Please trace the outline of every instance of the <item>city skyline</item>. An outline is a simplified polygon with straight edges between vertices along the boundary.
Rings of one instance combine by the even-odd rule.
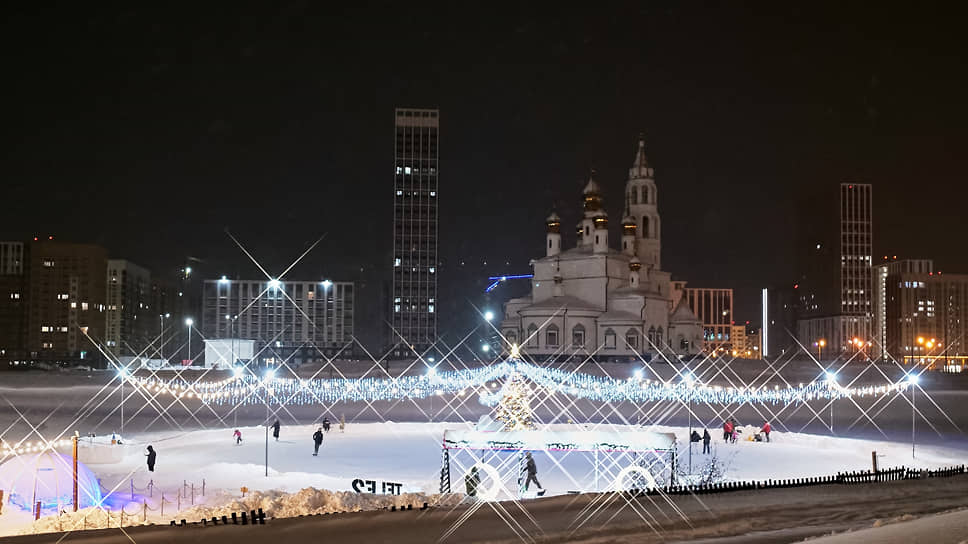
[[[191,257],[202,259],[207,278],[248,276],[254,269],[223,232],[228,227],[273,269],[281,270],[321,233],[328,236],[303,264],[316,275],[366,283],[379,293],[390,259],[391,201],[374,197],[392,164],[387,152],[388,112],[400,104],[419,104],[445,111],[448,143],[440,168],[455,175],[440,212],[440,290],[442,302],[468,309],[469,279],[523,271],[542,243],[541,224],[549,209],[573,202],[590,167],[596,167],[606,202],[620,202],[626,158],[643,132],[663,188],[663,263],[691,286],[735,289],[737,319],[756,319],[759,287],[797,278],[796,255],[809,250],[796,234],[812,216],[806,203],[846,180],[875,186],[874,261],[882,254],[934,259],[939,270],[968,271],[968,256],[951,248],[949,235],[959,230],[958,214],[939,212],[937,201],[963,201],[961,126],[968,112],[957,97],[964,71],[952,70],[949,38],[930,25],[945,24],[942,14],[878,12],[852,7],[804,12],[789,7],[756,16],[724,8],[623,8],[617,18],[561,13],[541,24],[483,19],[459,35],[439,24],[405,45],[421,63],[396,65],[380,59],[389,29],[336,63],[328,46],[368,24],[387,30],[398,22],[352,16],[327,39],[311,31],[325,20],[314,8],[288,5],[269,23],[258,13],[237,14],[247,32],[237,33],[222,13],[200,11],[194,23],[148,9],[80,14],[80,28],[67,13],[54,18],[25,6],[7,20],[6,39],[48,35],[51,45],[11,60],[20,77],[11,84],[11,126],[19,136],[9,150],[7,198],[20,204],[0,219],[3,240],[24,240],[36,235],[104,245],[112,254],[159,272],[175,271]],[[162,31],[174,28],[198,39],[192,66],[179,63],[183,41]],[[911,206],[911,180],[930,180],[932,189]],[[364,287],[359,304],[383,310],[378,295],[368,298]],[[80,40],[91,31],[117,40]],[[304,71],[307,64],[327,66],[325,73]],[[57,81],[76,81],[68,94]],[[702,247],[699,257],[679,248]],[[758,257],[766,248],[772,258],[765,264]],[[821,81],[810,76],[821,71],[832,76]]]

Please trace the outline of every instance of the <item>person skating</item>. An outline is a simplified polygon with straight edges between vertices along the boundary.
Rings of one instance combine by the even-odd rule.
[[[238,445],[241,443],[242,439],[242,434],[239,429],[236,429],[233,434],[233,436],[236,440],[236,444]]]
[[[704,432],[702,438],[703,445],[703,449],[702,453],[707,454],[711,453],[710,443],[711,441],[711,436],[708,431],[708,429],[704,429]]]
[[[156,453],[152,446],[148,444],[145,454],[147,458],[147,467],[150,472],[154,472],[154,469],[156,461]]]
[[[735,443],[737,442],[739,430],[738,429],[738,422],[734,418],[730,418],[730,423],[731,433],[730,442]]]
[[[723,426],[723,434],[724,442],[728,443],[732,437],[733,433],[733,429],[732,424],[730,420],[725,420]]]
[[[313,435],[314,447],[314,451],[313,456],[318,456],[318,451],[323,441],[323,430],[320,426]]]
[[[272,426],[273,430],[273,436],[277,442],[279,440],[280,430],[280,423],[278,419],[276,419]]]
[[[537,479],[536,476],[537,471],[535,462],[530,452],[526,452],[526,467],[527,477],[524,486],[524,490],[527,491],[532,480],[536,484],[539,490],[537,494],[539,496],[544,496],[545,491]]]
[[[322,428],[324,432],[328,433],[330,431],[331,425],[329,419],[325,417],[322,423]]]
[[[765,437],[766,441],[766,442],[770,443],[770,439],[771,427],[769,422],[765,422],[762,428],[761,427],[761,431]]]

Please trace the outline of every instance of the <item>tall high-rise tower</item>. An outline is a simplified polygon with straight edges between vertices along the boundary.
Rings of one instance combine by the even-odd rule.
[[[635,232],[636,240],[635,254],[643,264],[656,269],[660,268],[661,241],[660,224],[660,219],[657,207],[657,192],[653,169],[648,163],[645,151],[644,137],[640,135],[636,154],[633,165],[629,170],[629,176],[626,186],[626,198],[628,214],[635,222],[638,227]]]
[[[840,186],[840,278],[841,294],[840,298],[842,321],[842,333],[845,340],[856,338],[865,342],[872,341],[871,320],[873,311],[872,296],[872,188],[871,184],[843,183]]]
[[[401,350],[395,350],[397,355],[407,356],[411,350],[421,354],[437,341],[437,288],[438,152],[439,110],[396,108],[395,113],[394,191],[394,219],[392,277],[391,323],[393,328],[389,334],[390,345],[401,344]]]

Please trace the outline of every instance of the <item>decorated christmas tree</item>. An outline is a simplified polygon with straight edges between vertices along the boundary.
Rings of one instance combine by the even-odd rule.
[[[501,391],[501,398],[496,409],[495,418],[503,423],[503,430],[507,431],[532,429],[534,427],[533,414],[530,405],[531,390],[521,374],[513,371],[508,377]]]

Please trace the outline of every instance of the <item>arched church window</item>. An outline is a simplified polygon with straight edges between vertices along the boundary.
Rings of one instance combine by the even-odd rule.
[[[642,188],[638,186],[635,190],[636,194],[636,198],[635,202],[636,204],[640,204],[645,203],[643,199]]]
[[[532,323],[528,326],[527,333],[527,343],[528,347],[538,348],[539,344],[539,341],[537,329],[536,325]]]
[[[628,348],[634,351],[638,351],[638,339],[639,335],[637,330],[629,328],[626,333],[625,340]]]
[[[649,226],[650,228],[649,222],[649,218],[645,216],[643,216],[642,221],[642,237],[645,238],[649,238]]]
[[[517,336],[516,331],[510,329],[505,332],[505,336],[506,340],[509,344],[516,344],[517,342]]]
[[[573,327],[572,334],[572,341],[573,347],[585,347],[585,326],[579,324]]]
[[[615,331],[609,328],[604,333],[605,349],[615,349],[616,345],[616,336]]]
[[[648,331],[648,339],[650,346],[648,347],[651,347],[655,345],[656,341],[656,332],[655,327],[650,327]]]
[[[663,343],[663,329],[661,326],[657,329],[656,334],[656,344],[658,347],[662,347]]]
[[[557,326],[553,324],[548,327],[546,334],[546,346],[548,347],[559,346],[559,330]]]

